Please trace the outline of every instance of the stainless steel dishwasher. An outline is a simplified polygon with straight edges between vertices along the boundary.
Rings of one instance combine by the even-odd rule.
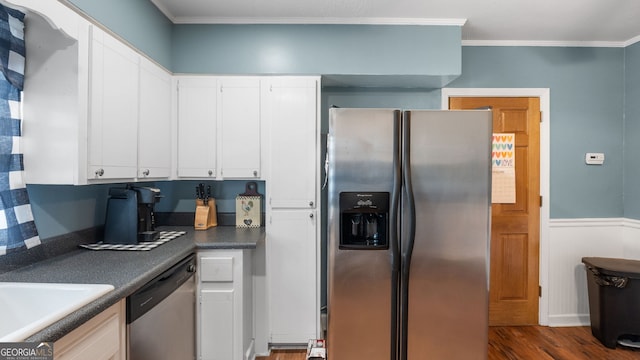
[[[195,254],[185,258],[157,277],[152,280],[127,298],[127,334],[128,360],[188,360],[195,359],[195,275]]]

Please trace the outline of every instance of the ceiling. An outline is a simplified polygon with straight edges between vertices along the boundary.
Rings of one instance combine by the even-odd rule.
[[[462,39],[465,44],[528,45],[624,46],[640,41],[640,0],[438,0],[230,0],[151,0],[173,23],[230,23],[253,24],[275,23],[350,24],[403,24],[426,25],[462,25]]]

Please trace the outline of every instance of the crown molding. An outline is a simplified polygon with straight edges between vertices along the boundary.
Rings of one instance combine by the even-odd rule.
[[[639,35],[635,37],[630,39],[625,42],[625,47],[628,46],[635,44],[635,43],[640,42],[640,35]]]
[[[386,18],[374,17],[370,18],[362,17],[353,18],[323,17],[278,17],[274,18],[242,17],[233,18],[223,17],[172,17],[168,16],[170,20],[176,24],[316,24],[339,25],[408,25],[431,26],[463,26],[467,20],[458,18],[431,19],[427,18]],[[155,4],[158,0],[152,0]],[[159,9],[166,15],[165,11]]]
[[[173,23],[175,24],[176,22],[176,18],[164,5],[162,1],[156,0],[151,0],[151,4],[152,2],[164,15],[168,19]]]
[[[609,47],[620,48],[628,46],[627,42],[621,41],[542,41],[520,40],[462,40],[462,46],[494,46],[517,47],[526,47],[524,46],[533,47]],[[640,41],[640,37],[635,41]]]

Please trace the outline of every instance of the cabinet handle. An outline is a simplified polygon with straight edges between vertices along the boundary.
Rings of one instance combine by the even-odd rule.
[[[208,170],[208,175],[211,176],[213,175],[213,171],[212,170]]]
[[[312,220],[314,218],[314,214],[312,213],[310,213],[309,216]]]
[[[99,169],[95,171],[95,175],[98,177],[100,177],[104,175],[104,171],[101,167],[101,169]]]
[[[310,207],[313,207],[314,206],[314,202],[312,201],[310,201],[309,204]]]
[[[150,172],[150,171],[149,169],[145,169],[142,174],[145,176],[149,176]]]
[[[259,171],[255,170],[253,172],[254,177],[257,177],[258,176],[258,172]]]

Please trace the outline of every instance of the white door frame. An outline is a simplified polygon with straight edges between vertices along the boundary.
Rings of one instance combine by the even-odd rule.
[[[549,210],[550,198],[549,186],[550,180],[550,88],[443,88],[441,98],[441,109],[449,109],[449,97],[538,97],[540,101],[541,120],[540,129],[540,194],[543,198],[540,214],[540,250],[539,279],[542,292],[539,302],[539,325],[548,325],[549,305],[548,287],[549,283],[549,245],[550,214]]]

